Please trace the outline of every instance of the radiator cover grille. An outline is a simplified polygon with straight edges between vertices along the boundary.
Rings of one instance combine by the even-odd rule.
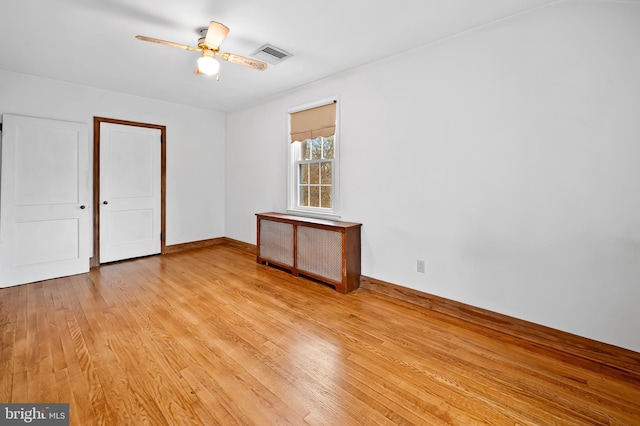
[[[334,231],[302,226],[298,226],[297,231],[297,269],[318,275],[338,282],[342,282],[342,233]]]
[[[288,266],[293,266],[293,225],[291,224],[265,220],[260,220],[260,252],[261,256],[272,261],[281,263]]]

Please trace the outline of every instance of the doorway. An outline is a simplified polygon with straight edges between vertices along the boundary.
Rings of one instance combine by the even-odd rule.
[[[166,200],[166,126],[99,117],[94,117],[94,153],[93,176],[94,226],[94,256],[91,260],[91,267],[98,267],[101,263],[166,252],[165,235]],[[155,201],[150,199],[159,196],[159,200]],[[157,136],[160,140],[157,148]],[[150,193],[154,197],[147,197]],[[158,186],[154,183],[159,180]]]

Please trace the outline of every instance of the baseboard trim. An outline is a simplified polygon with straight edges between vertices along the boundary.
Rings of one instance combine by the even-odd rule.
[[[167,245],[163,254],[168,254],[191,250],[200,249],[210,247],[216,245],[223,244],[226,242],[226,238],[222,237],[220,238],[216,238],[196,241],[185,243],[171,245]]]
[[[257,256],[257,247],[256,245],[225,237],[224,240],[224,244],[234,248],[248,253],[252,255]]]
[[[541,350],[555,352],[559,358],[571,357],[573,363],[593,366],[597,364],[597,369],[604,370],[608,374],[628,380],[635,381],[640,380],[640,353],[527,321],[426,293],[366,276],[361,276],[360,288],[390,297],[465,321],[473,326],[481,327],[484,332],[501,341],[512,342],[515,338],[525,342],[530,350],[535,351],[537,347]]]
[[[168,254],[210,247],[222,244],[255,255],[256,253],[256,245],[225,237],[221,237],[217,238],[184,243],[171,245],[166,246],[165,252],[162,254]]]

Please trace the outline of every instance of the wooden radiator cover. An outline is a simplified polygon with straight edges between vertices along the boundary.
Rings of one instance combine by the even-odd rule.
[[[361,264],[361,244],[360,240],[361,224],[357,223],[316,219],[276,213],[258,213],[257,218],[257,263],[272,264],[290,270],[293,275],[305,275],[333,285],[338,292],[346,293],[359,287]]]

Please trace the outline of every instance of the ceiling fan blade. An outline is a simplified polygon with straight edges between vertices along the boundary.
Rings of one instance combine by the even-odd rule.
[[[226,37],[229,32],[229,28],[222,24],[215,21],[211,21],[207,30],[206,36],[204,42],[210,49],[214,50],[218,50],[222,42]]]
[[[190,46],[177,43],[163,40],[139,35],[134,36],[139,40],[156,43],[172,47],[190,51],[201,51],[202,49],[195,47]]]
[[[226,52],[218,55],[224,60],[237,64],[253,68],[262,71],[267,68],[267,64],[261,61]]]

